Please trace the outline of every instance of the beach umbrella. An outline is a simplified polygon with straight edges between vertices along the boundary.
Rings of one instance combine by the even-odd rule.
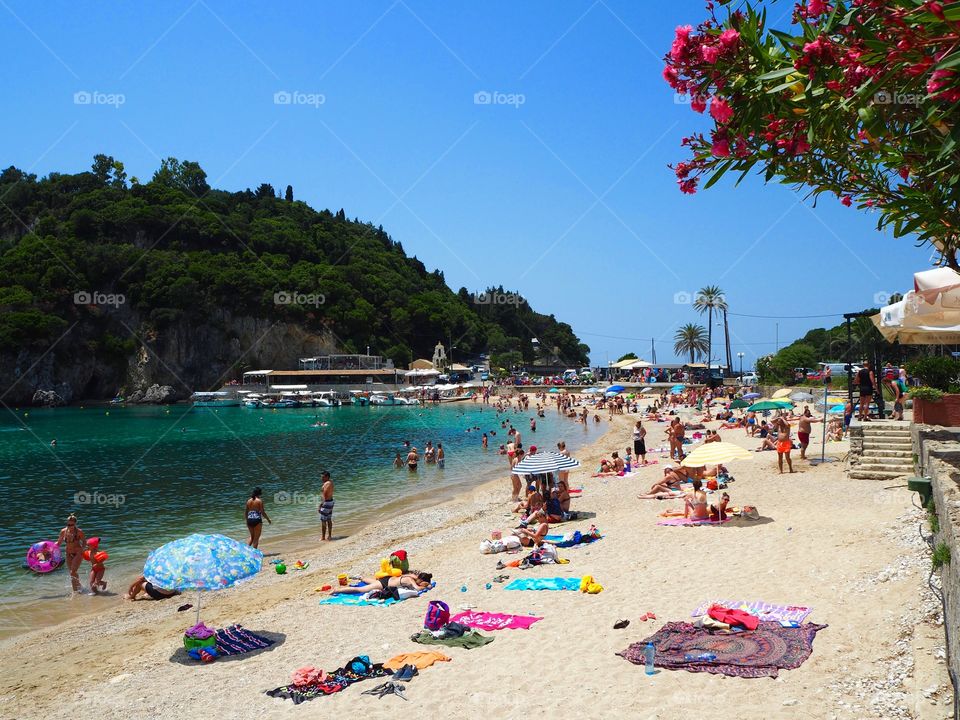
[[[777,390],[772,396],[773,399],[784,398],[789,396],[792,391],[788,388],[782,388],[784,389]]]
[[[681,466],[692,467],[698,467],[709,465],[723,464],[738,460],[748,460],[754,457],[753,453],[733,443],[727,442],[716,442],[703,444],[686,456],[681,462]]]
[[[751,393],[747,393],[743,395],[744,400],[745,399],[755,399],[761,397],[760,393],[752,392]]]
[[[758,411],[777,410],[781,410],[790,407],[790,405],[786,404],[782,401],[766,400],[762,400],[749,406],[748,411],[754,412]]]
[[[828,410],[828,414],[844,414],[844,405],[834,405]]]
[[[606,388],[606,394],[617,394],[624,391],[626,388],[621,385],[613,385]]]
[[[796,402],[809,402],[814,400],[816,398],[810,393],[801,391],[797,391],[789,395],[790,399]]]
[[[745,400],[741,398],[737,398],[730,403],[730,409],[740,409],[748,407],[750,405],[749,401]]]
[[[555,451],[546,451],[542,454],[552,457],[556,462],[558,470],[564,471],[580,467],[579,461],[574,458],[567,456]],[[542,453],[538,453],[534,456],[538,456]]]
[[[511,472],[517,474],[539,474],[556,472],[559,468],[559,464],[557,458],[559,454],[547,452],[540,452],[527,455],[518,463],[513,468]]]
[[[559,391],[559,389],[555,387],[552,387],[549,392],[552,393],[558,393]]]
[[[205,590],[212,591],[225,589],[256,575],[261,569],[263,552],[220,534],[193,534],[161,546],[150,553],[145,564],[143,574],[146,579],[157,587],[169,590],[198,590],[197,623],[200,615],[200,593]]]
[[[671,394],[678,394],[682,393],[685,388],[685,384],[676,384],[670,389]]]

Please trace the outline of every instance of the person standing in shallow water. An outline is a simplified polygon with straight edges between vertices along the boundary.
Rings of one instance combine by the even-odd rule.
[[[65,560],[70,576],[73,591],[78,593],[81,589],[78,571],[82,561],[82,554],[85,541],[85,535],[79,527],[76,516],[72,514],[67,517],[66,526],[61,529],[57,543],[65,545]]]
[[[262,498],[262,489],[256,486],[251,492],[250,498],[246,502],[245,508],[246,522],[250,536],[248,543],[252,548],[258,548],[259,541],[262,531],[262,523],[265,518],[269,524],[273,524],[265,510]]]
[[[323,471],[322,476],[323,483],[321,491],[322,497],[322,501],[318,508],[321,521],[321,541],[328,541],[332,540],[332,516],[334,505],[334,486],[329,471]]]

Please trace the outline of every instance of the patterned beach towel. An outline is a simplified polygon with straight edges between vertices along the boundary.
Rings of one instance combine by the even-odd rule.
[[[756,600],[750,601],[713,600],[703,603],[692,613],[692,617],[704,616],[712,605],[719,605],[727,608],[743,610],[757,616],[762,621],[778,622],[782,621],[802,623],[812,611],[813,607],[790,605],[778,605]]]
[[[618,654],[634,664],[644,665],[644,650],[647,642],[655,646],[655,667],[694,672],[705,672],[745,678],[777,677],[779,669],[796,669],[811,655],[815,634],[828,626],[809,623],[797,628],[785,628],[775,622],[761,622],[757,630],[731,634],[715,634],[687,623],[670,622],[649,638],[633,644]],[[687,660],[684,656],[708,653],[717,656],[713,661]]]
[[[566,578],[556,577],[554,578],[519,578],[514,580],[505,587],[505,590],[569,590],[580,591],[581,577]]]
[[[218,655],[224,656],[238,655],[269,647],[275,644],[274,640],[255,634],[246,630],[239,625],[234,625],[216,631],[216,644]]]
[[[508,614],[466,611],[451,618],[451,622],[457,622],[477,629],[489,631],[508,629],[529,629],[535,622],[544,619],[540,617],[512,615]]]
[[[693,518],[675,517],[660,519],[656,525],[669,526],[689,526],[712,525],[721,525],[720,521],[706,519],[698,520]],[[721,522],[729,522],[732,518],[728,516]]]

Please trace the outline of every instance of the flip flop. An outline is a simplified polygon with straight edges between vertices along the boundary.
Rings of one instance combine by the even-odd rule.
[[[176,609],[178,612],[182,612],[190,609],[194,606],[193,605],[189,603],[182,605]]]
[[[414,676],[418,675],[418,670],[414,664],[406,664],[393,674],[393,681],[401,681],[406,682],[412,680]]]
[[[616,622],[613,626],[614,629],[624,629],[630,624],[630,620],[624,619]]]

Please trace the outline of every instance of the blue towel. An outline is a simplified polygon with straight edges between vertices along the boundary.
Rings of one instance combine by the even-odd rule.
[[[389,598],[385,600],[369,600],[360,595],[339,594],[320,599],[319,604],[324,605],[374,606],[388,606],[399,602],[393,598]],[[420,591],[417,596],[421,595],[436,586],[432,582],[430,586]]]
[[[555,577],[557,578],[519,578],[514,580],[505,587],[506,590],[570,590],[579,591],[581,582],[581,577],[565,578]]]
[[[560,548],[567,548],[582,544],[593,542],[601,538],[590,535],[582,535],[579,531],[575,531],[572,539],[564,540],[565,535],[561,535],[557,534],[553,535],[547,534],[544,539]]]

